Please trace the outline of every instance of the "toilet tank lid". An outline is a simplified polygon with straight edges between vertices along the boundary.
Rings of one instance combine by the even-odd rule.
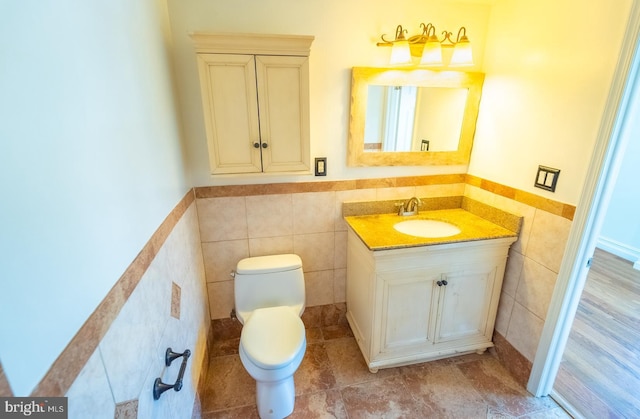
[[[240,274],[260,274],[298,269],[303,265],[301,259],[298,255],[292,254],[282,254],[280,255],[273,255],[247,258],[240,260],[237,265],[236,272]]]

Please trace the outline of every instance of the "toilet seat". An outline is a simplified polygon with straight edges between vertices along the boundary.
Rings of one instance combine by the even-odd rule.
[[[250,361],[260,368],[267,369],[277,369],[289,364],[303,347],[305,343],[305,330],[303,322],[297,314],[288,306],[281,307],[271,307],[254,310],[242,330],[240,344]]]

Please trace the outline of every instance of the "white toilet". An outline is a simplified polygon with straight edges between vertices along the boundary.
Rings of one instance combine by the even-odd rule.
[[[283,254],[242,259],[238,262],[234,277],[236,316],[243,325],[239,349],[240,358],[246,370],[256,381],[258,411],[261,418],[283,418],[291,414],[294,408],[295,394],[293,375],[301,363],[306,349],[305,327],[300,317],[305,307],[305,289],[301,258],[294,254]]]

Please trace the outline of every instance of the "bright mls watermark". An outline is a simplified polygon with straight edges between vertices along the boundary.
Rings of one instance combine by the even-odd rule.
[[[0,397],[0,419],[30,418],[49,419],[68,419],[68,401],[66,397]]]

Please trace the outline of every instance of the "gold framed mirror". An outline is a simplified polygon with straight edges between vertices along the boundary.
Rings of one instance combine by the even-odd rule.
[[[484,76],[483,72],[437,71],[421,69],[402,69],[354,67],[352,71],[352,81],[348,151],[348,166],[409,166],[432,165],[461,165],[468,164],[473,142]]]

